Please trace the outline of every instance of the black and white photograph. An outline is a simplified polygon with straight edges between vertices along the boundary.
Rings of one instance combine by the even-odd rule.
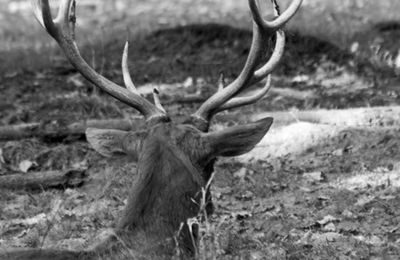
[[[400,0],[93,0],[0,0],[0,260],[320,260],[400,260]]]

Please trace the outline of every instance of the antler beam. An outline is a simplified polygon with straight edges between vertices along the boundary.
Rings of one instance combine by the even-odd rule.
[[[277,65],[282,57],[285,44],[285,34],[281,28],[289,21],[300,7],[302,0],[293,0],[289,7],[283,13],[279,15],[279,8],[274,0],[272,1],[274,5],[274,12],[276,17],[273,21],[268,21],[263,18],[261,14],[256,0],[249,0],[250,9],[253,19],[253,37],[251,47],[244,67],[237,78],[227,86],[219,90],[202,104],[198,110],[192,116],[192,121],[199,129],[204,130],[208,129],[209,122],[213,115],[219,112],[227,109],[249,104],[254,103],[265,95],[270,87],[270,78],[264,88],[257,94],[251,97],[243,97],[229,100],[239,93],[250,86],[261,81],[270,74]],[[263,66],[259,67],[262,57],[266,54],[267,48],[271,35],[275,33],[276,37],[274,50],[270,58]]]
[[[96,86],[103,90],[110,95],[128,105],[136,109],[143,114],[147,121],[157,121],[164,120],[168,118],[165,112],[142,97],[135,90],[134,86],[127,70],[127,50],[128,46],[125,47],[123,58],[123,70],[124,80],[127,88],[122,87],[99,74],[87,64],[87,63],[82,57],[75,41],[75,0],[62,0],[60,4],[57,16],[53,21],[48,0],[32,0],[32,3],[35,16],[40,23],[57,42],[69,60],[78,71],[88,80]]]

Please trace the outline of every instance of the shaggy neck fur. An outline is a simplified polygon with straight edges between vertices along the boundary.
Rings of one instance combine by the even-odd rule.
[[[144,141],[138,167],[138,179],[130,195],[127,205],[117,229],[134,234],[146,234],[144,239],[154,241],[171,243],[174,236],[180,228],[181,223],[185,223],[187,219],[196,216],[199,212],[199,206],[201,194],[201,189],[205,184],[201,173],[193,166],[188,157],[175,146],[164,141],[166,138],[150,138]],[[194,249],[194,243],[189,232],[187,225],[184,225],[178,237],[179,246],[183,251],[192,252]]]

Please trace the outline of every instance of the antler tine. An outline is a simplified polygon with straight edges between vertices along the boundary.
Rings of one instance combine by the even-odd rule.
[[[284,52],[285,42],[285,34],[283,30],[278,30],[276,33],[276,37],[274,49],[268,61],[262,67],[255,71],[252,79],[249,85],[253,85],[253,84],[258,82],[267,77],[266,83],[262,89],[258,92],[252,96],[234,98],[228,101],[216,110],[217,112],[242,106],[251,104],[256,102],[261,99],[266,95],[269,90],[271,86],[271,76],[270,74],[277,65],[282,57]]]
[[[139,93],[133,82],[129,71],[128,64],[128,54],[129,44],[127,40],[126,42],[122,57],[122,71],[124,83],[127,89],[128,89],[132,92],[139,95]]]
[[[241,72],[237,78],[227,86],[221,89],[205,101],[200,107],[192,116],[194,123],[198,128],[202,130],[207,129],[210,120],[213,114],[217,112],[218,107],[219,107],[227,101],[245,86],[249,83],[258,63],[260,58],[264,52],[262,48],[263,42],[268,41],[263,39],[264,38],[258,29],[256,25],[253,25],[253,38],[252,43],[247,60]]]
[[[129,90],[133,93],[140,95],[140,94],[133,82],[129,71],[128,64],[128,54],[129,44],[127,40],[126,42],[122,57],[122,70],[124,83],[128,90]],[[160,101],[159,94],[159,92],[157,88],[153,88],[153,95],[154,105],[160,110],[165,113],[166,113],[166,111],[162,105]]]
[[[250,84],[251,85],[257,82],[258,82],[270,74],[280,61],[283,55],[285,46],[285,34],[283,30],[279,30],[275,33],[276,35],[275,44],[274,49],[269,59],[266,64],[265,64],[254,72],[254,75]]]
[[[293,0],[288,9],[272,21],[267,21],[262,18],[257,4],[257,0],[249,0],[249,4],[253,19],[253,38],[247,60],[242,70],[236,79],[223,89],[219,88],[217,92],[204,102],[196,112],[192,116],[192,123],[202,130],[207,130],[209,122],[213,114],[226,109],[236,107],[254,102],[261,98],[263,91],[268,91],[269,87],[264,87],[261,92],[253,97],[242,97],[238,99],[233,99],[230,103],[228,100],[246,88],[260,81],[271,73],[278,63],[282,56],[285,44],[285,37],[284,33],[280,28],[295,14],[303,0]],[[274,50],[268,62],[258,69],[261,58],[266,52],[266,47],[273,32],[276,34],[276,38]],[[279,8],[274,0],[273,0],[274,8],[274,13],[278,16]]]
[[[75,7],[75,0],[63,0],[65,1],[61,1],[59,6],[58,13],[54,21],[55,24],[65,25],[69,25],[70,22],[74,22],[74,20],[72,21],[70,20],[71,16],[73,16],[75,20],[75,8],[72,8],[71,5],[74,5]],[[66,26],[66,29],[70,29],[69,26]],[[72,10],[72,15],[71,13]]]
[[[40,24],[41,26],[45,28],[41,7],[38,2],[39,1],[32,1],[31,4],[32,2],[32,7],[33,13],[35,17]]]
[[[154,88],[153,91],[153,97],[155,106],[162,111],[164,111],[166,114],[166,111],[162,105],[159,97],[159,90],[156,88]]]
[[[275,30],[283,27],[295,14],[300,7],[302,2],[302,0],[293,0],[288,8],[274,20],[272,21],[268,21],[263,18],[257,5],[257,0],[249,0],[249,4],[250,8],[253,18],[254,22],[258,25],[258,27],[262,28],[265,30]],[[273,1],[273,4],[276,5],[276,1]]]
[[[32,0],[32,1],[33,10],[35,17],[39,22],[47,31],[51,36],[55,35],[55,34],[57,30],[53,21],[51,14],[50,7],[47,0]]]
[[[271,87],[271,75],[267,75],[267,79],[265,84],[263,88],[253,95],[251,96],[241,97],[237,97],[230,100],[221,106],[217,109],[217,112],[220,112],[229,109],[251,104],[263,98],[268,92]]]
[[[53,21],[48,0],[31,0],[33,7],[35,16],[41,24],[57,42],[73,66],[88,80],[115,98],[136,109],[144,115],[147,121],[157,122],[168,118],[164,111],[161,110],[139,95],[131,92],[131,91],[111,81],[99,74],[89,66],[85,60],[81,56],[78,48],[75,42],[74,35],[74,13],[71,14],[71,5],[73,8],[75,4],[75,0],[62,0],[59,7],[59,11],[57,17]]]

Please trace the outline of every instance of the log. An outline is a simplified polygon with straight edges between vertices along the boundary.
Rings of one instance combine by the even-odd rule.
[[[249,116],[238,113],[222,114],[216,115],[215,119],[219,122],[223,122],[231,120],[237,122],[241,121],[245,122],[258,120],[264,117],[270,116],[274,118],[274,126],[284,125],[296,122],[306,122],[333,125],[362,126],[393,126],[400,125],[400,106],[391,106],[387,107],[370,107],[329,110],[324,109],[316,110],[302,110],[282,111],[264,112]],[[0,141],[4,141],[17,140],[26,138],[37,137],[45,140],[56,141],[63,140],[68,137],[80,138],[84,136],[85,131],[87,127],[91,127],[103,129],[113,129],[129,131],[137,129],[145,123],[141,117],[129,119],[93,120],[89,120],[70,124],[65,126],[61,126],[56,124],[50,126],[38,123],[33,123],[5,126],[0,127]],[[189,96],[183,102],[192,102],[202,97],[196,96]]]
[[[359,127],[363,126],[368,127],[377,127],[400,126],[400,106],[383,106],[381,107],[367,107],[343,109],[328,110],[324,109],[316,110],[304,110],[306,111],[295,110],[287,112],[266,112],[251,116],[250,121],[255,121],[265,117],[270,116],[274,118],[274,125],[285,125],[297,122],[305,122],[330,125],[355,127]]]
[[[136,129],[144,123],[141,117],[136,117],[138,118],[128,119],[88,120],[74,123],[66,125],[62,125],[57,123],[48,124],[36,123],[31,123],[15,125],[1,126],[0,129],[0,141],[5,141],[18,140],[26,138],[37,137],[46,140],[62,140],[68,137],[80,138],[84,136],[85,130],[89,127],[105,129],[115,129],[128,131]]]
[[[59,188],[63,189],[71,187],[77,187],[82,185],[87,177],[86,170],[78,169],[70,169],[66,170],[56,171],[32,172],[12,174],[0,176],[0,188],[5,189],[18,189],[39,190],[51,188]]]

